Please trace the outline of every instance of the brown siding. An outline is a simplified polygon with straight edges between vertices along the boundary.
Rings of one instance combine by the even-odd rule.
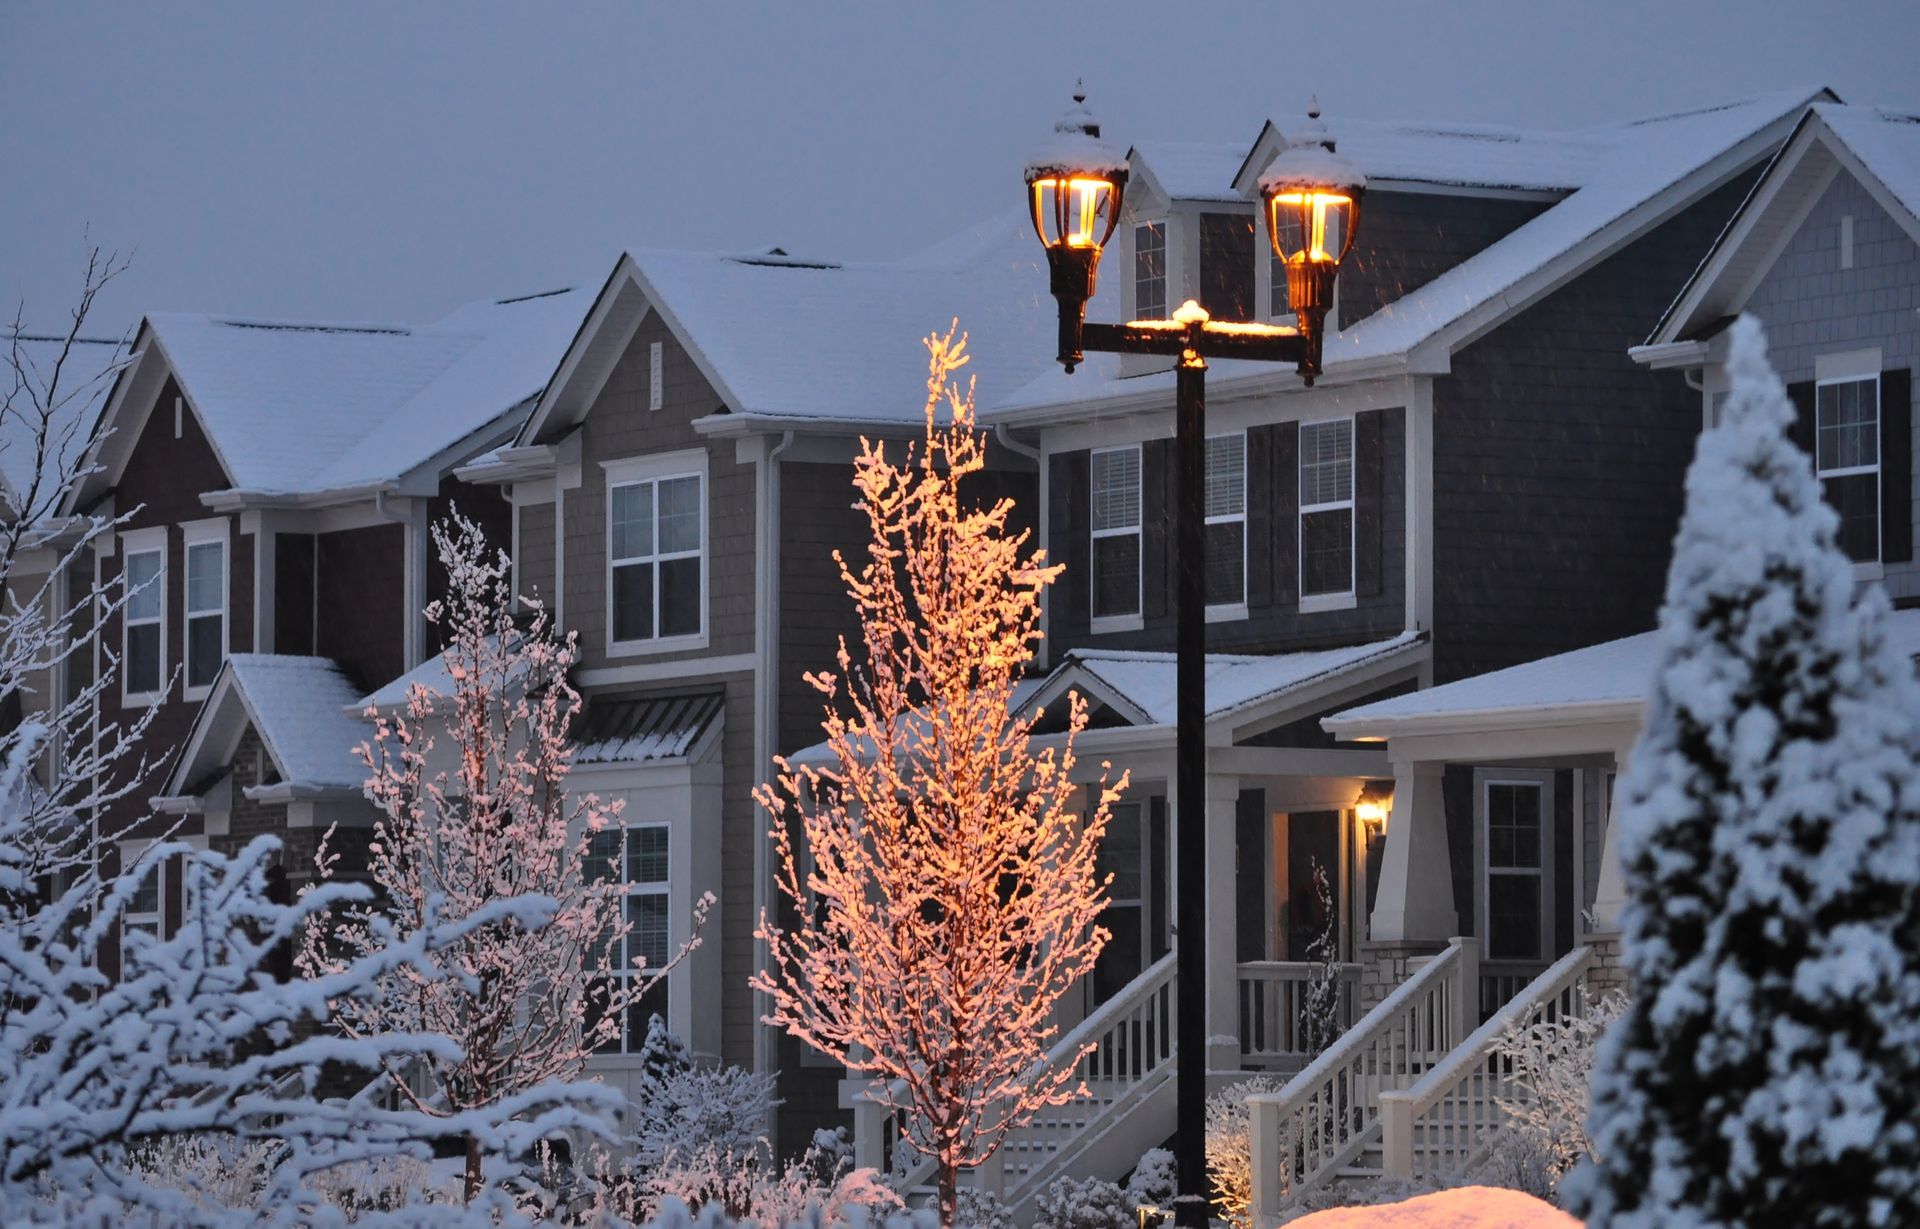
[[[318,654],[332,658],[356,685],[370,692],[403,672],[404,530],[398,523],[321,534],[318,540],[320,588]]]
[[[550,504],[522,505],[519,516],[519,536],[515,548],[515,556],[518,568],[518,589],[520,594],[550,602],[554,592],[554,507]]]

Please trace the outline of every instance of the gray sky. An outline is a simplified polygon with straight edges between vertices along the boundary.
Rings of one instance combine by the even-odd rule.
[[[1189,3],[1083,0],[1077,3],[732,4],[713,0],[608,4],[32,4],[0,0],[0,299],[27,302],[30,323],[57,324],[77,282],[84,236],[135,251],[135,266],[100,307],[100,326],[117,332],[151,309],[202,310],[311,319],[426,321],[460,303],[603,277],[624,245],[743,249],[777,243],[798,254],[887,257],[910,251],[1017,200],[1019,166],[1083,73],[1110,138],[1252,141],[1266,115],[1297,113],[1316,91],[1336,132],[1340,114],[1554,127],[1620,119],[1802,84],[1829,84],[1847,100],[1920,110],[1920,4],[1913,0],[1563,3]]]

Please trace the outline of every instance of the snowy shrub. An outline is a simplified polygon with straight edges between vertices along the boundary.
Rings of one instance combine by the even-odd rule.
[[[818,1142],[802,1156],[779,1166],[770,1161],[763,1141],[756,1141],[751,1149],[742,1153],[715,1141],[698,1140],[668,1151],[651,1170],[636,1171],[639,1213],[649,1216],[676,1202],[692,1209],[719,1207],[732,1217],[751,1219],[767,1225],[789,1224],[818,1213],[829,1224],[844,1220],[850,1208],[882,1212],[902,1206],[897,1194],[873,1169],[853,1169],[850,1158],[823,1148]]]
[[[1062,1177],[1050,1184],[1035,1200],[1036,1211],[1033,1229],[1127,1229],[1135,1223],[1135,1202],[1118,1184],[1097,1178],[1078,1180]]]
[[[1626,997],[1618,991],[1590,1001],[1582,1012],[1527,1027],[1516,1021],[1496,1042],[1496,1059],[1508,1064],[1520,1095],[1495,1098],[1506,1120],[1506,1128],[1496,1134],[1493,1153],[1475,1174],[1488,1184],[1522,1190],[1543,1198],[1553,1198],[1562,1177],[1593,1152],[1585,1129],[1595,1051],[1602,1035],[1626,1009]]]
[[[986,1189],[965,1186],[959,1193],[953,1229],[1019,1229],[1012,1213],[998,1196]]]
[[[127,1152],[126,1164],[129,1172],[154,1187],[185,1193],[204,1209],[216,1211],[255,1207],[270,1177],[276,1146],[272,1141],[242,1140],[228,1133],[186,1132],[147,1139]]]
[[[1168,1149],[1156,1148],[1143,1153],[1126,1185],[1127,1196],[1137,1205],[1168,1207],[1177,1192],[1176,1156]]]
[[[1213,1094],[1207,1100],[1205,1135],[1207,1170],[1217,1208],[1236,1229],[1247,1229],[1250,1224],[1252,1165],[1249,1096],[1280,1092],[1283,1082],[1267,1076],[1255,1076]],[[1283,1160],[1288,1150],[1283,1147]]]
[[[644,1173],[659,1167],[672,1153],[696,1145],[711,1153],[745,1160],[764,1151],[764,1132],[775,1102],[773,1075],[730,1066],[700,1067],[657,1014],[649,1022],[647,1038],[641,1052],[641,1076],[632,1092],[630,1143],[633,1165]]]
[[[1806,454],[1783,438],[1796,416],[1755,321],[1744,317],[1731,327],[1729,398],[1720,424],[1703,435],[1687,478],[1687,498],[1660,618],[1659,657],[1641,736],[1620,785],[1619,848],[1628,900],[1622,919],[1623,955],[1636,995],[1599,1048],[1589,1126],[1596,1157],[1565,1180],[1567,1203],[1593,1229],[1663,1225],[1838,1227],[1920,1225],[1920,739],[1920,691],[1909,656],[1888,639],[1888,600],[1881,585],[1857,586],[1852,562],[1836,546],[1837,521]]]

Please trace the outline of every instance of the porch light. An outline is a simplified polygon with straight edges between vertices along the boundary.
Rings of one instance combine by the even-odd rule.
[[[1058,358],[1070,373],[1083,358],[1079,339],[1087,302],[1094,294],[1100,255],[1118,223],[1127,177],[1126,155],[1100,139],[1100,125],[1085,108],[1085,89],[1076,89],[1073,107],[1056,122],[1052,137],[1027,160],[1025,179],[1031,220],[1047,254],[1052,294],[1060,301]]]
[[[1276,157],[1259,179],[1272,250],[1286,271],[1289,306],[1313,348],[1313,369],[1318,371],[1319,339],[1341,265],[1352,249],[1357,231],[1360,204],[1366,188],[1366,177],[1350,162],[1335,151],[1335,143],[1320,120],[1317,103],[1310,106],[1307,124],[1298,132],[1298,138]]]
[[[1369,831],[1384,830],[1391,807],[1393,792],[1393,782],[1370,782],[1363,786],[1355,805],[1356,816]]]
[[[1166,1213],[1157,1205],[1149,1204],[1138,1204],[1135,1209],[1138,1229],[1155,1229],[1165,1223],[1168,1218]]]

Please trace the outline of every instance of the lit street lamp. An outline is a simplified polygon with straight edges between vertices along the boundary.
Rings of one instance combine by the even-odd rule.
[[[1207,1225],[1204,1130],[1206,1096],[1205,813],[1204,379],[1208,357],[1292,363],[1309,386],[1319,373],[1324,322],[1341,262],[1352,249],[1365,178],[1335,151],[1313,108],[1303,138],[1280,153],[1259,180],[1270,241],[1286,272],[1289,304],[1298,326],[1212,321],[1202,306],[1188,299],[1169,320],[1137,320],[1121,325],[1085,323],[1085,305],[1094,293],[1100,256],[1119,219],[1127,176],[1126,157],[1100,139],[1100,130],[1076,92],[1074,108],[1056,124],[1052,139],[1028,161],[1025,178],[1034,225],[1048,255],[1052,293],[1058,301],[1058,359],[1070,375],[1088,351],[1176,357],[1176,662],[1176,1078],[1176,1225]]]

